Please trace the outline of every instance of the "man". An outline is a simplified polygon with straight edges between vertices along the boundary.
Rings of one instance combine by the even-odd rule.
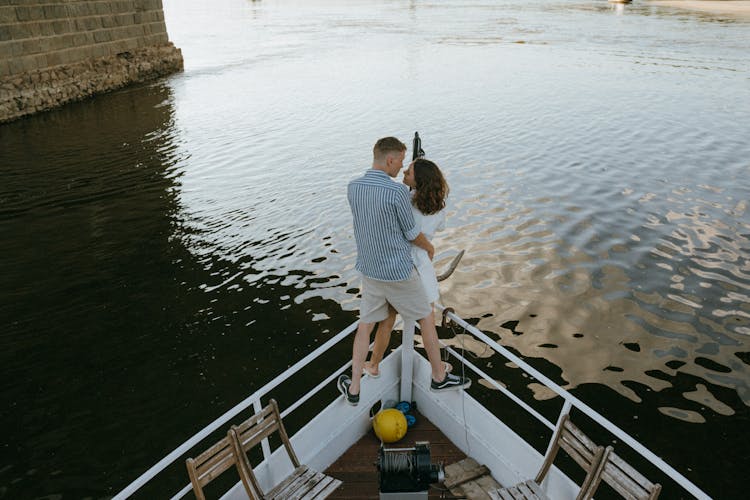
[[[352,359],[352,377],[341,375],[336,384],[349,404],[358,405],[360,397],[360,383],[364,364],[369,348],[370,335],[375,323],[387,318],[389,304],[406,319],[418,320],[432,372],[431,390],[440,391],[469,387],[470,379],[446,373],[441,358],[432,309],[412,261],[410,246],[412,243],[424,249],[432,260],[435,249],[416,225],[411,209],[409,192],[407,186],[392,181],[403,167],[406,146],[393,136],[379,139],[374,147],[372,168],[361,177],[351,182],[348,187],[348,199],[352,213],[355,237],[358,254],[355,268],[362,273],[362,296],[360,308],[360,320],[354,341]]]

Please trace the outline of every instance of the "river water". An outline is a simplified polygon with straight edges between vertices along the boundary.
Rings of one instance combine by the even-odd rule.
[[[334,1],[164,0],[169,37],[183,50],[186,72],[146,85],[123,90],[0,127],[0,338],[1,390],[0,498],[99,498],[111,496],[198,430],[356,319],[358,277],[344,186],[370,166],[372,143],[386,134],[408,140],[418,129],[429,157],[441,165],[451,186],[447,229],[434,240],[439,271],[462,248],[467,252],[454,276],[441,285],[442,300],[632,434],[716,498],[740,498],[746,491],[750,370],[750,20],[652,6],[644,1],[618,7],[601,0]],[[550,396],[495,357],[476,359],[481,366],[544,406]],[[182,464],[143,498],[166,497],[188,481]],[[484,401],[500,397],[476,382],[471,393]],[[349,342],[331,354],[337,366],[349,356]],[[682,498],[686,493],[667,485],[662,498]],[[296,396],[281,394],[282,407]]]

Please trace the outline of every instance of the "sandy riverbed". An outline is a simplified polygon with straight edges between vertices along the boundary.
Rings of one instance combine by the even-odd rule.
[[[705,0],[701,1],[697,0],[653,0],[648,3],[655,5],[680,8],[716,14],[725,14],[750,18],[750,1],[742,0]]]

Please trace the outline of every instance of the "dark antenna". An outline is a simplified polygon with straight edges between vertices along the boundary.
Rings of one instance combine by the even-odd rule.
[[[421,139],[419,136],[418,132],[415,132],[413,143],[413,156],[412,161],[425,156],[425,152],[422,148],[421,143]]]

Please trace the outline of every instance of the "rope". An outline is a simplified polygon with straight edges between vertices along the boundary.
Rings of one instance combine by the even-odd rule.
[[[442,317],[442,326],[450,328],[454,338],[459,340],[461,348],[461,357],[465,358],[465,347],[463,338],[459,339],[458,335],[454,327],[454,323],[448,316],[449,312],[455,314],[455,310],[451,307],[447,307],[443,310]],[[471,446],[468,434],[468,426],[466,425],[465,396],[465,390],[462,386],[461,391],[462,396],[461,399],[464,431],[467,450],[467,456],[471,456]],[[462,359],[461,361],[461,377],[466,377],[466,367]],[[457,264],[463,254],[463,249],[455,260],[455,264]],[[448,356],[447,349],[446,351],[446,359]]]
[[[382,464],[381,465],[384,473],[396,473],[407,472],[412,473],[416,467],[415,458],[411,453],[392,453],[386,452],[383,456]]]

